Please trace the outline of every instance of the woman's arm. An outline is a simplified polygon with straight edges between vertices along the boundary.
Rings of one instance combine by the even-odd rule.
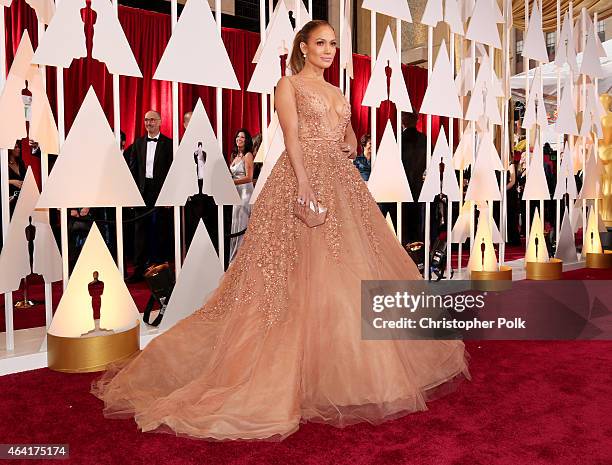
[[[303,161],[303,155],[298,136],[298,122],[297,105],[293,86],[290,81],[289,77],[285,76],[280,79],[277,85],[275,93],[275,105],[283,134],[286,151],[298,182],[298,198],[305,202],[309,206],[311,201],[317,204],[317,200],[311,187]]]
[[[344,142],[341,146],[341,150],[346,153],[349,158],[354,160],[357,154],[357,146],[358,142],[350,120],[345,130],[344,138]],[[337,89],[343,99],[350,107],[350,103],[346,98],[339,88]]]
[[[288,77],[283,77],[278,82],[275,93],[275,106],[278,114],[279,122],[283,132],[285,147],[292,166],[296,175],[298,182],[308,182],[307,174],[304,167],[302,151],[298,139],[298,125],[297,104],[293,87]]]
[[[350,120],[345,131],[344,142],[345,145],[341,148],[347,155],[351,159],[355,159],[357,153],[356,148],[357,150],[357,139],[353,129]]]
[[[507,184],[506,185],[506,190],[507,190],[511,189],[514,185],[516,181],[516,177],[515,173],[514,164],[510,162],[509,168],[510,176]]]
[[[239,185],[248,183],[253,181],[254,163],[254,158],[252,153],[248,152],[244,157],[245,163],[245,167],[246,175],[240,178],[234,180],[235,185]]]

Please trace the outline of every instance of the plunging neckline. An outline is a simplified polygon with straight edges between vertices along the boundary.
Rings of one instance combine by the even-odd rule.
[[[337,129],[341,123],[345,113],[346,109],[351,105],[346,101],[346,97],[342,94],[343,102],[343,110],[341,114],[338,113],[334,105],[328,105],[324,98],[318,93],[304,85],[302,77],[296,74],[294,76],[302,81],[302,88],[309,92],[309,93],[313,95],[324,105],[329,125],[333,130]],[[331,124],[331,121],[329,117],[331,110],[336,116],[337,120],[335,124]]]
[[[230,167],[237,166],[239,163],[244,161],[244,156],[242,156],[240,160],[237,162],[235,162],[235,158],[232,162],[230,166]]]

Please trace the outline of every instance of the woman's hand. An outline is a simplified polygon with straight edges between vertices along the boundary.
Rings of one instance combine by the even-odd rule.
[[[23,184],[23,181],[17,180],[9,180],[9,184],[12,185],[18,189],[21,189]]]
[[[313,190],[308,182],[299,182],[298,185],[298,196],[297,200],[301,205],[305,205],[310,206],[311,202],[314,204],[316,210],[318,210],[318,205],[316,197]]]
[[[356,152],[354,148],[349,144],[345,142],[341,142],[339,145],[342,152],[346,154],[349,159],[354,159],[356,154]]]

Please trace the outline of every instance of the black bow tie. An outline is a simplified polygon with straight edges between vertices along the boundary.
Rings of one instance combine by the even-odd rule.
[[[158,142],[158,138],[153,138],[147,137],[146,139],[147,143],[150,142]]]

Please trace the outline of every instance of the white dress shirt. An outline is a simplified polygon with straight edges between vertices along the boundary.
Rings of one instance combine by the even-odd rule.
[[[153,179],[153,173],[155,154],[157,143],[156,141],[148,141],[147,143],[145,177],[149,179]],[[152,138],[159,138],[160,133],[159,133]],[[147,135],[146,137],[151,137]]]

